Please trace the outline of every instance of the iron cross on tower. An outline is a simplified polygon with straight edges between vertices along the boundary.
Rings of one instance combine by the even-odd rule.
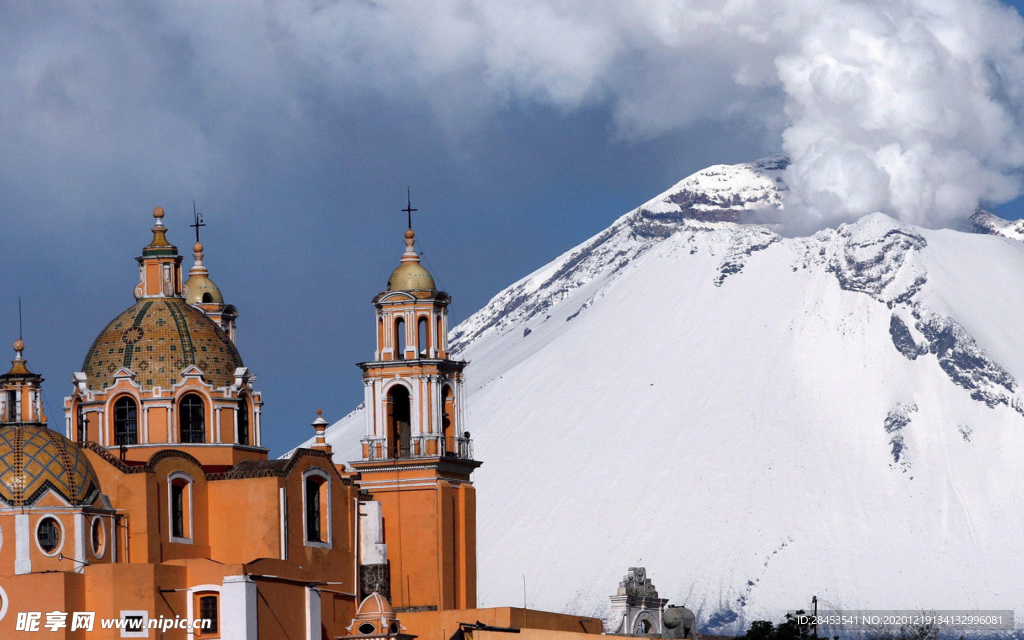
[[[411,217],[412,212],[418,211],[419,210],[411,207],[411,201],[410,190],[407,186],[407,207],[400,211],[406,212],[408,216],[408,227],[411,231],[412,228]]]
[[[196,211],[196,205],[194,200],[193,202],[194,224],[188,226],[195,228],[196,236],[196,242],[199,243],[200,227],[206,226],[203,221],[202,213]]]

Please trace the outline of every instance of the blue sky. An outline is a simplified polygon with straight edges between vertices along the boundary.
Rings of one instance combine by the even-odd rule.
[[[626,2],[578,3],[396,3],[389,13],[370,3],[295,2],[270,5],[173,3],[94,6],[13,2],[0,9],[0,277],[0,336],[17,337],[17,296],[23,297],[30,367],[47,377],[44,400],[52,421],[59,418],[70,378],[103,325],[133,303],[137,254],[148,241],[153,207],[165,207],[170,236],[190,262],[192,201],[205,216],[206,263],[228,301],[240,309],[238,347],[264,393],[265,442],[278,454],[309,436],[317,408],[336,420],[362,400],[357,363],[373,354],[373,296],[382,289],[402,250],[406,186],[411,188],[419,246],[438,283],[453,295],[452,320],[462,320],[506,286],[606,227],[617,217],[693,172],[712,164],[748,161],[782,151],[785,132],[828,131],[829,118],[807,121],[813,102],[795,80],[778,77],[774,61],[800,59],[783,41],[764,43],[747,28],[788,29],[785,8],[771,24],[758,15],[720,20],[711,3],[653,3],[643,16]],[[980,18],[964,38],[987,43],[981,55],[996,103],[1015,124],[1021,117],[1017,63],[1021,55],[1020,26],[985,2],[964,2]],[[1006,193],[994,174],[1020,175],[1017,150],[997,151],[999,132],[966,140],[935,133],[936,166],[967,151],[984,167],[976,182],[994,182],[986,193]],[[903,35],[950,28],[948,22],[920,20],[912,0],[891,16],[897,52]],[[834,1],[838,14],[870,32],[887,3]],[[943,81],[938,78],[918,93],[948,112]],[[808,210],[821,209],[820,174],[806,178]],[[1024,202],[1019,198],[994,209],[1006,218],[1024,216]],[[795,10],[812,32],[827,20]],[[841,140],[863,143],[863,130],[852,127]],[[873,130],[870,144],[883,146],[888,129]],[[857,179],[842,200],[857,201]],[[932,141],[915,129],[914,141]]]

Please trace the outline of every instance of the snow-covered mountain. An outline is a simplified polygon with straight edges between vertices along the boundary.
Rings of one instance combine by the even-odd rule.
[[[1024,609],[1024,457],[1024,351],[1015,335],[1024,322],[1024,244],[1010,236],[917,228],[878,214],[807,237],[787,238],[750,220],[782,220],[783,157],[763,161],[703,170],[616,221],[606,230],[511,286],[453,331],[452,340],[468,366],[468,422],[482,466],[474,476],[478,494],[480,604],[485,607],[521,602],[524,574],[529,606],[601,615],[626,567],[644,565],[662,596],[695,609],[705,631],[733,631],[745,622],[808,606],[812,595],[844,608]],[[364,422],[359,409],[328,430],[339,461],[357,458]],[[1006,229],[996,218],[974,216],[980,230]]]

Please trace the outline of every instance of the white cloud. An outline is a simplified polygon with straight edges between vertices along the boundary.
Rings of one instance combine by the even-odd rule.
[[[511,103],[538,103],[570,113],[593,105],[610,109],[617,137],[642,139],[719,120],[780,134],[790,159],[791,210],[810,226],[830,224],[879,209],[913,222],[937,226],[970,212],[978,203],[1007,201],[1019,193],[1024,154],[1021,118],[1024,103],[1024,23],[1014,10],[991,0],[791,0],[567,1],[315,2],[294,0],[271,3],[165,3],[151,10],[105,7],[48,13],[35,7],[9,9],[0,83],[3,145],[14,151],[38,150],[41,164],[54,174],[53,157],[86,168],[85,176],[126,166],[129,179],[145,181],[147,172],[170,171],[172,184],[230,172],[229,139],[247,135],[316,135],[302,128],[311,101],[327,98],[342,103],[368,94],[428,107],[441,128],[458,137],[488,121]]]

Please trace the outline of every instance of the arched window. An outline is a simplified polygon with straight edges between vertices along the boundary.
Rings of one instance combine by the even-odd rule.
[[[420,356],[425,357],[429,356],[428,323],[427,317],[420,317],[418,321],[418,337],[417,349]]]
[[[443,334],[442,319],[441,315],[435,315],[435,323],[436,339],[435,343],[439,356],[444,348],[445,343],[443,339],[444,338]]]
[[[405,335],[405,323],[403,318],[400,317],[395,320],[395,338],[394,342],[396,351],[396,359],[404,359],[406,342]]]
[[[180,442],[185,443],[203,443],[205,439],[205,412],[203,400],[199,395],[191,393],[182,397],[179,407]]]
[[[193,498],[192,492],[193,484],[192,478],[186,474],[178,472],[168,477],[168,499],[169,505],[170,538],[172,542],[192,543],[193,527],[192,522],[193,510],[192,506]]]
[[[249,445],[249,406],[245,397],[241,397],[238,402],[237,416],[238,436],[238,444],[245,445]]]
[[[212,303],[213,299],[212,295],[208,292],[204,292],[202,295],[202,303]]]
[[[116,445],[133,445],[138,444],[138,405],[131,396],[123,396],[115,402],[113,414],[114,424],[114,437]]]
[[[387,396],[388,438],[388,445],[389,457],[393,458],[404,457],[409,457],[411,442],[411,426],[410,395],[406,387],[400,384],[395,384],[389,391]]]
[[[304,477],[305,541],[312,546],[325,546],[330,544],[330,486],[328,477],[321,472],[309,471]]]

